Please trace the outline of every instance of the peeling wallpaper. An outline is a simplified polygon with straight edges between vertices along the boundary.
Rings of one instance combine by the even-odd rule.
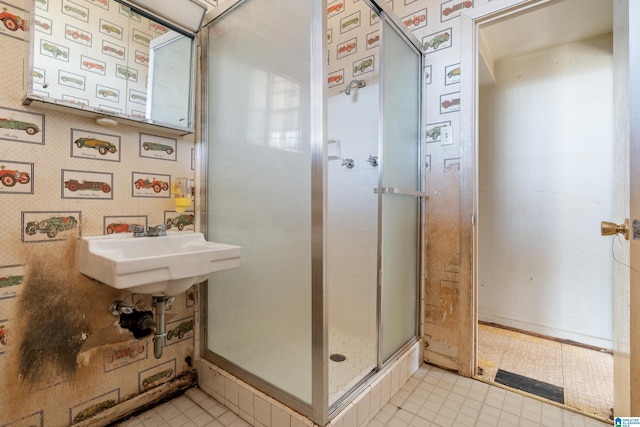
[[[154,359],[152,337],[134,339],[131,333],[118,325],[118,318],[109,313],[109,304],[122,298],[140,310],[151,310],[151,297],[117,291],[77,273],[77,238],[81,235],[98,235],[124,231],[127,224],[154,225],[168,222],[181,223],[185,232],[194,230],[193,211],[180,218],[173,210],[170,188],[176,177],[194,178],[194,136],[177,137],[164,132],[123,125],[108,128],[97,125],[93,119],[52,110],[22,106],[22,99],[27,91],[24,68],[28,62],[28,26],[14,18],[0,23],[0,50],[13,60],[0,64],[0,209],[0,237],[7,250],[0,255],[0,370],[3,374],[3,385],[0,389],[0,426],[11,425],[62,426],[79,422],[193,370],[195,294],[193,290],[178,296],[166,314],[169,336],[162,359]],[[60,19],[36,22],[35,29],[42,36],[43,25],[53,32],[60,25],[66,34],[83,29],[76,18],[62,14]],[[3,11],[22,18],[31,7],[26,0],[0,1]],[[65,0],[65,4],[84,10],[95,6],[93,1],[78,0],[73,2]],[[82,91],[67,79],[64,93],[83,98]],[[78,69],[72,74],[62,72],[59,77],[85,78],[92,75],[90,71]],[[84,49],[84,37],[75,39],[71,34],[68,45]],[[144,82],[142,65],[135,69],[139,81]],[[35,0],[36,8],[47,6],[49,0]],[[119,7],[115,2],[104,0],[101,7]],[[90,35],[96,46],[99,29]]]

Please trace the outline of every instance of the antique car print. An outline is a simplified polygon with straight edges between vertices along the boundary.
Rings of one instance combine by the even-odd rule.
[[[166,181],[157,180],[154,178],[153,180],[145,179],[139,179],[135,181],[134,185],[136,189],[147,189],[151,188],[154,192],[158,193],[164,190],[164,191],[168,190],[169,186]]]
[[[359,22],[359,18],[355,17],[346,21],[341,25],[342,29],[345,29],[350,26],[358,23]]]
[[[48,31],[51,27],[48,23],[39,21],[40,20],[35,19],[34,21],[35,25],[36,25],[46,31]]]
[[[123,12],[127,15],[132,18],[138,19],[138,21],[141,17],[139,14],[131,10],[130,7],[124,5],[120,5],[121,11],[122,12]]]
[[[343,3],[339,3],[328,7],[327,10],[327,14],[329,14],[335,11],[336,12],[341,11],[339,10],[343,7]]]
[[[146,96],[137,94],[132,94],[130,95],[131,99],[136,100],[140,100],[146,102],[147,99]]]
[[[166,369],[146,378],[142,381],[142,387],[145,388],[149,387],[151,385],[162,378],[170,378],[173,373],[173,369]]]
[[[460,103],[460,98],[454,98],[456,99],[447,100],[443,101],[441,105],[442,105],[443,108],[447,109],[452,106],[459,105]]]
[[[95,404],[81,411],[74,417],[73,421],[76,422],[81,421],[87,419],[104,410],[112,407],[116,405],[116,400],[110,399],[105,401]]]
[[[158,24],[154,22],[150,22],[150,24],[149,24],[152,29],[163,34],[168,32],[169,31],[168,28],[167,28],[162,25]]]
[[[87,68],[90,69],[97,69],[101,71],[104,71],[104,65],[89,61],[83,61],[82,65]]]
[[[149,61],[149,57],[148,56],[143,54],[137,53],[135,56],[136,60],[142,63],[145,63]]]
[[[466,8],[470,8],[473,6],[473,2],[471,0],[467,0],[459,3],[451,7],[448,7],[442,11],[443,16],[447,16],[456,11]]]
[[[28,134],[33,135],[41,131],[37,124],[21,121],[15,120],[7,118],[0,118],[0,128],[8,129],[23,130]]]
[[[101,191],[105,193],[108,193],[112,190],[109,184],[105,182],[93,181],[80,181],[72,179],[64,182],[66,188],[73,192],[80,190],[83,191]]]
[[[8,10],[5,6],[0,13],[0,19],[3,23],[6,28],[11,31],[16,31],[19,29],[26,31],[26,25],[27,25],[26,21],[18,16],[8,12]]]
[[[137,74],[127,68],[123,67],[117,67],[117,73],[122,75],[124,78],[129,79],[135,79],[137,78]]]
[[[67,29],[66,34],[70,36],[74,39],[80,39],[85,41],[88,42],[90,41],[90,37],[88,35],[72,29]]]
[[[61,81],[66,82],[72,83],[76,85],[82,86],[84,82],[81,80],[73,77],[65,76],[60,77]]]
[[[367,44],[370,45],[371,45],[379,41],[379,35],[375,35],[377,36],[372,37],[367,40]]]
[[[85,17],[87,16],[86,12],[82,10],[68,4],[65,4],[64,6],[64,10],[77,14],[83,17]]]
[[[112,33],[112,32],[119,35],[121,34],[121,30],[118,28],[112,25],[106,24],[102,24],[101,28],[104,30],[108,33]]]
[[[90,148],[97,149],[100,154],[105,155],[108,153],[117,153],[117,147],[113,144],[109,142],[93,138],[79,138],[74,142],[79,149],[85,147]]]
[[[18,275],[14,276],[12,275],[8,275],[10,276],[0,277],[0,288],[13,286],[21,284],[24,276],[22,275]]]
[[[110,52],[115,54],[118,56],[123,56],[124,54],[124,52],[111,46],[106,45],[104,46],[103,47],[103,52],[108,53],[106,52]]]
[[[42,43],[42,48],[46,51],[50,53],[55,57],[62,56],[63,58],[67,58],[68,54],[64,51],[60,49],[56,46],[52,44],[48,43]]]
[[[107,96],[116,98],[117,96],[118,95],[114,92],[110,90],[104,89],[100,89],[98,92],[98,94],[104,97],[108,97]]]
[[[40,79],[44,78],[44,75],[38,71],[35,71],[35,69],[32,73],[33,77]]]
[[[446,32],[436,36],[430,40],[425,42],[424,44],[424,48],[426,49],[431,48],[436,49],[443,43],[447,42],[450,38],[450,36],[448,32]]]
[[[49,238],[54,238],[58,232],[69,230],[75,228],[77,224],[77,219],[72,216],[55,216],[44,220],[28,222],[25,227],[25,231],[27,235],[35,235],[37,232],[42,233],[46,233]]]
[[[177,336],[181,340],[187,332],[193,330],[193,320],[189,320],[189,321],[181,323],[175,328],[171,329],[167,332],[167,340],[171,340],[173,338]]]
[[[184,215],[180,215],[176,217],[167,219],[167,224],[178,228],[178,230],[182,231],[184,227],[189,225],[193,225],[194,221],[194,214],[186,214]]]
[[[354,67],[354,72],[359,72],[361,73],[365,71],[365,70],[373,65],[373,60],[374,59],[370,58],[361,62]]]
[[[147,37],[143,35],[139,34],[135,34],[134,37],[135,40],[149,44],[150,43],[150,39]]]
[[[428,138],[433,138],[431,139],[436,140],[440,137],[441,133],[441,126],[437,126],[427,131],[426,136]]]
[[[132,232],[134,226],[140,226],[140,224],[117,223],[110,223],[109,225],[108,223],[106,230],[107,234],[121,233],[128,232]]]
[[[3,164],[0,168],[0,182],[6,187],[13,187],[16,183],[25,184],[30,183],[30,174],[26,172],[21,172],[17,170],[8,169],[7,170]]]
[[[144,150],[149,151],[149,150],[156,151],[165,151],[168,155],[172,154],[174,150],[172,146],[158,143],[154,142],[144,142],[143,145]]]
[[[329,84],[334,83],[338,83],[342,80],[342,76],[340,75],[333,75],[335,76],[331,76],[328,78],[328,82]]]
[[[415,15],[415,16],[404,21],[405,26],[409,26],[413,25],[414,26],[418,26],[422,21],[423,23],[426,19],[426,15],[424,13],[420,15]]]
[[[124,347],[118,348],[108,354],[107,359],[107,363],[112,363],[117,360],[122,359],[126,357],[133,359],[138,355],[143,353],[145,349],[144,345],[140,343]]]
[[[338,51],[338,55],[339,54],[346,52],[344,51],[349,52],[357,47],[355,42],[352,42],[339,47]]]
[[[447,77],[451,78],[455,76],[459,76],[460,74],[460,67],[458,67],[452,70],[447,73]]]

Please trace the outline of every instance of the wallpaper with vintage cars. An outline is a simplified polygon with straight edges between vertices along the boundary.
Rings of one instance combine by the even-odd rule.
[[[114,318],[108,311],[109,304],[118,297],[142,309],[151,309],[148,296],[116,293],[76,273],[74,246],[78,235],[129,233],[132,226],[168,224],[184,233],[194,229],[194,212],[175,213],[169,193],[174,178],[194,175],[193,139],[120,125],[111,129],[98,126],[92,119],[21,105],[27,89],[23,71],[29,39],[28,9],[35,8],[33,27],[39,41],[35,46],[56,68],[33,68],[32,75],[42,91],[48,79],[55,79],[65,91],[63,98],[85,104],[97,100],[106,108],[121,108],[117,101],[124,99],[139,100],[144,96],[145,60],[143,49],[124,49],[124,24],[100,17],[95,8],[120,8],[113,0],[0,0],[0,43],[5,60],[0,65],[0,206],[0,232],[5,250],[0,258],[0,370],[3,374],[3,385],[0,389],[0,425],[65,426],[80,422],[192,371],[195,334],[194,290],[179,296],[168,312],[168,344],[161,360],[153,357],[151,338],[113,340]],[[427,191],[433,195],[427,213],[431,221],[447,223],[459,213],[459,141],[460,75],[459,15],[466,9],[481,6],[490,0],[389,0],[389,4],[407,28],[419,39],[426,53],[427,110],[425,119]],[[362,0],[328,0],[327,53],[329,95],[339,95],[354,77],[377,83],[379,35],[376,20]],[[427,295],[438,295],[440,282],[455,283],[452,275],[460,261],[458,241],[449,237],[458,231],[454,226],[445,234],[432,230],[428,238],[438,254],[427,254],[427,259],[441,259],[448,271],[433,271],[425,289]],[[153,31],[136,23],[126,35],[142,46]],[[436,336],[447,329],[434,315],[426,315],[425,322]],[[57,4],[55,21],[43,13],[50,2]],[[23,346],[23,354],[38,355],[31,364],[19,351],[25,341],[42,347]],[[127,87],[100,82],[108,73]],[[424,309],[429,314],[441,310],[433,298]],[[442,136],[447,129],[452,131],[449,145],[443,145]],[[456,349],[455,337],[449,337],[451,348]],[[123,56],[134,59],[119,64]],[[216,0],[206,0],[213,7]]]
[[[121,20],[105,20],[99,11],[120,10],[120,5],[112,0],[0,0],[0,47],[6,60],[0,64],[0,216],[0,236],[6,249],[0,257],[0,368],[3,384],[0,388],[0,426],[66,426],[86,421],[138,395],[169,383],[194,370],[195,290],[179,295],[167,312],[167,331],[171,334],[161,359],[154,358],[152,337],[134,338],[130,332],[117,326],[117,318],[109,312],[109,305],[120,298],[142,311],[151,310],[151,297],[113,290],[78,273],[76,264],[77,236],[130,233],[133,226],[170,225],[175,232],[194,232],[194,212],[175,213],[169,186],[177,176],[194,178],[194,136],[178,137],[158,131],[127,126],[101,127],[92,119],[59,111],[22,106],[22,98],[27,92],[22,64],[26,64],[30,29],[36,36],[35,47],[55,66],[33,68],[32,75],[38,89],[46,92],[46,82],[54,78],[66,97],[111,108],[121,108],[115,100],[145,94],[146,71],[143,45],[160,30],[123,14]],[[29,9],[35,9],[35,21],[29,22]],[[125,36],[133,39],[127,46],[123,43]]]
[[[34,93],[44,96],[138,117],[145,117],[149,63],[149,47],[153,39],[170,31],[167,27],[151,21],[124,5],[109,0],[36,0],[35,4],[34,33],[34,48],[38,54],[33,73]]]

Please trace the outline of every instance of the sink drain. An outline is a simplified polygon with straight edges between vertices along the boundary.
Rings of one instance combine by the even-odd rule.
[[[345,355],[337,353],[335,353],[330,355],[330,360],[336,362],[342,362],[346,360],[347,359]]]

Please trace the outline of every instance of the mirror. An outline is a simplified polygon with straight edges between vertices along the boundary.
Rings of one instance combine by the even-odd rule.
[[[162,126],[184,134],[193,132],[195,36],[179,30],[141,10],[113,0],[35,0],[31,46],[32,53],[29,90],[24,103],[41,102],[43,106],[69,107],[82,114],[91,114],[135,121],[139,124]]]

